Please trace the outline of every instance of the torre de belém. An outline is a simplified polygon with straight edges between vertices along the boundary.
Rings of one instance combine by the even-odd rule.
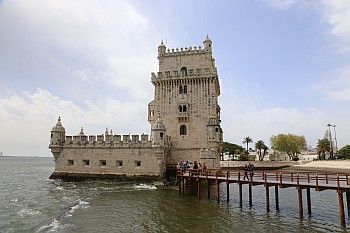
[[[202,46],[168,50],[162,41],[158,48],[159,72],[151,74],[151,81],[154,87],[154,99],[148,104],[148,120],[151,126],[151,137],[147,134],[137,135],[116,135],[106,129],[105,134],[97,135],[85,135],[83,128],[77,136],[66,136],[60,118],[52,129],[49,147],[54,157],[55,163],[55,171],[49,178],[71,179],[82,178],[140,178],[163,179],[167,167],[182,161],[191,160],[206,164],[208,168],[219,168],[220,156],[222,150],[223,132],[220,123],[220,107],[218,103],[218,97],[220,93],[220,88],[217,70],[215,66],[215,60],[212,55],[212,42],[207,35]]]

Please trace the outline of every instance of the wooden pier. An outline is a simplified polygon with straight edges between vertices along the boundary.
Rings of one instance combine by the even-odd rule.
[[[307,172],[254,171],[254,174],[250,173],[249,172],[248,177],[244,177],[244,171],[207,170],[207,171],[188,169],[179,169],[177,172],[177,177],[179,188],[179,193],[185,196],[185,189],[189,188],[192,194],[201,197],[201,184],[203,181],[207,183],[207,189],[208,199],[211,195],[209,186],[215,184],[216,188],[216,200],[220,202],[220,183],[225,182],[226,184],[226,191],[227,203],[230,199],[229,185],[233,183],[237,183],[239,189],[238,193],[239,205],[242,209],[242,185],[248,185],[249,195],[249,206],[253,206],[253,186],[262,185],[265,187],[266,199],[266,211],[269,212],[270,208],[269,198],[270,194],[270,187],[273,186],[275,191],[275,202],[276,210],[279,211],[279,189],[293,187],[297,188],[299,212],[299,218],[303,220],[303,209],[302,192],[304,188],[306,190],[307,204],[307,211],[310,216],[311,212],[311,198],[310,189],[315,189],[316,191],[333,190],[337,191],[341,225],[346,226],[344,207],[343,193],[345,193],[348,218],[350,215],[350,195],[349,174],[319,173]]]

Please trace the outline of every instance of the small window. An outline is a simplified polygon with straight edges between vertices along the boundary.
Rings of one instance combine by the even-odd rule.
[[[85,166],[89,166],[90,164],[90,160],[83,160],[83,165]]]
[[[179,86],[179,94],[182,94],[183,92],[183,86]]]
[[[74,160],[68,160],[67,163],[68,166],[73,166],[74,164]]]
[[[187,127],[185,125],[181,125],[180,128],[180,135],[187,135]]]
[[[53,138],[53,134],[51,134],[51,138]]]
[[[99,162],[99,166],[106,166],[106,160],[100,160]]]
[[[170,77],[170,71],[166,71],[165,74],[166,77]]]
[[[179,112],[187,112],[187,106],[185,105],[180,105],[179,108]]]
[[[183,93],[186,94],[187,92],[187,88],[186,84],[183,88]]]
[[[137,167],[141,167],[141,161],[134,161],[134,166]]]
[[[173,75],[176,76],[178,76],[178,71],[173,71]]]
[[[216,128],[216,132],[219,132],[219,128]]]
[[[116,163],[117,168],[118,167],[122,167],[123,165],[123,161],[121,160],[117,160]]]
[[[160,138],[163,138],[164,135],[162,131],[160,134]]]
[[[188,75],[187,74],[187,68],[186,67],[182,67],[180,71],[181,71],[181,75],[184,76]]]

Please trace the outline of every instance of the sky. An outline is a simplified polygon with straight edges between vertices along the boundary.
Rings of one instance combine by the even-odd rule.
[[[269,146],[271,136],[283,133],[304,136],[309,147],[315,147],[318,139],[323,139],[328,123],[337,126],[331,128],[333,135],[335,131],[339,148],[350,143],[350,0],[270,0],[174,1],[151,0],[147,1],[125,0],[49,0],[0,0],[0,150],[5,155],[51,156],[49,148],[50,131],[60,116],[67,135],[78,135],[82,126],[86,135],[103,134],[107,126],[116,134],[150,134],[150,126],[147,120],[147,104],[153,100],[154,89],[151,83],[151,72],[158,71],[157,48],[162,39],[168,48],[201,46],[207,34],[213,42],[213,52],[220,80],[221,94],[219,98],[224,141],[242,145],[243,138],[249,136],[255,141],[262,140]]]

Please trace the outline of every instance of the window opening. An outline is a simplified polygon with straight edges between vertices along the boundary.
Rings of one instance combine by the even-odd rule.
[[[181,125],[180,128],[180,135],[187,135],[187,127],[185,125]]]

